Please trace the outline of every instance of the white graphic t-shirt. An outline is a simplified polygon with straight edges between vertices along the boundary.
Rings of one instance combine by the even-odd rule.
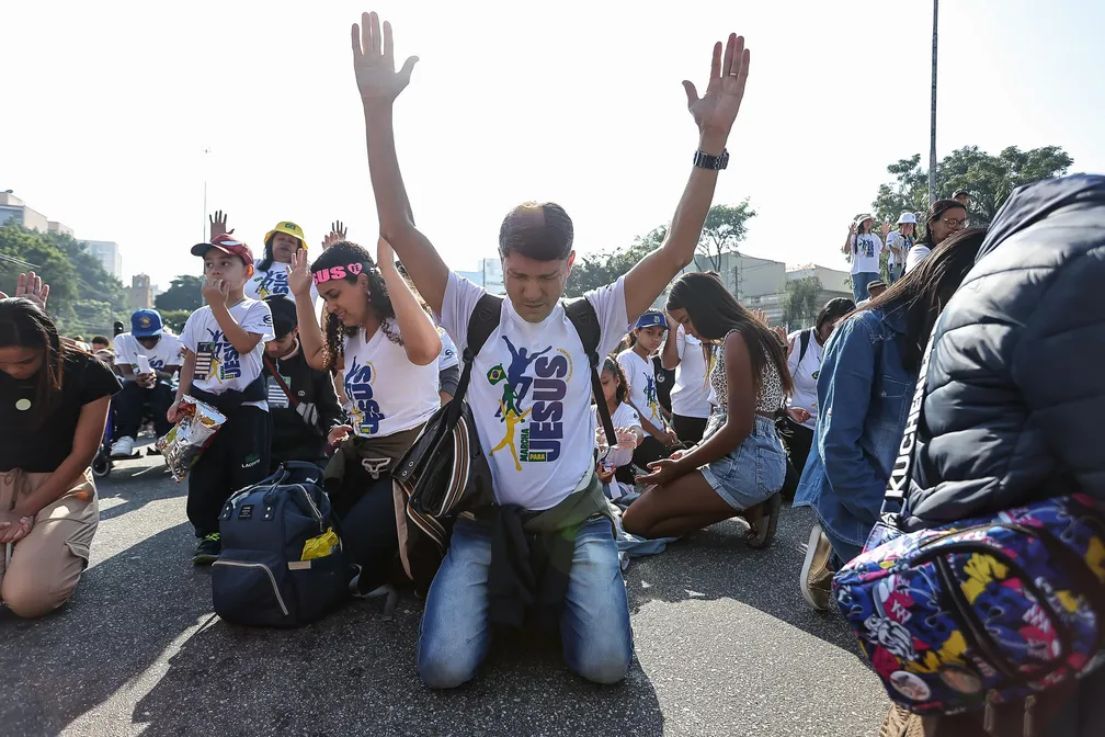
[[[623,402],[618,405],[616,410],[611,416],[612,425],[616,428],[637,428],[642,430],[638,413],[627,403]],[[598,413],[598,406],[593,406],[593,418],[596,428],[596,439],[604,437],[604,431]]]
[[[931,252],[931,247],[926,244],[916,244],[908,251],[905,272],[908,273],[918,266]]]
[[[851,255],[852,262],[851,269],[851,274],[866,273],[880,273],[880,257],[883,247],[881,239],[873,233],[863,235],[858,235],[853,238],[853,247]]]
[[[617,356],[617,360],[623,371],[629,384],[629,401],[638,411],[642,417],[657,428],[664,428],[657,391],[655,371],[651,360],[642,358],[631,349],[627,349]]]
[[[262,373],[265,342],[274,339],[271,311],[264,302],[246,298],[229,308],[230,315],[245,332],[262,336],[254,349],[247,354],[240,354],[226,338],[209,306],[205,305],[191,314],[180,337],[184,347],[196,354],[195,370],[192,386],[212,394],[221,394],[229,390],[243,391]],[[263,400],[243,404],[267,409],[267,403]]]
[[[344,339],[344,390],[350,404],[351,423],[356,434],[365,437],[383,437],[414,428],[428,420],[441,405],[438,389],[438,366],[436,360],[424,366],[413,365],[402,346],[394,342],[379,327],[366,342],[363,329]],[[399,327],[392,318],[386,322],[390,333],[399,336]]]
[[[540,323],[526,322],[514,309],[508,297],[504,299],[500,321],[475,359],[467,399],[474,416],[481,445],[490,463],[497,501],[536,511],[552,508],[588,480],[593,472],[595,422],[592,407],[591,368],[580,338],[560,304]],[[613,284],[585,295],[596,311],[600,327],[599,356],[609,353],[624,335],[629,319],[626,314],[623,277]],[[451,273],[442,306],[441,323],[462,351],[466,344],[469,317],[485,290]]]
[[[130,333],[122,333],[114,338],[115,365],[132,365],[135,374],[142,373],[139,369],[139,356],[144,356],[150,368],[157,371],[164,371],[169,366],[181,366],[183,362],[182,352],[183,348],[181,341],[177,336],[163,333],[153,349],[147,349]]]
[[[295,298],[288,285],[289,264],[274,261],[267,271],[256,270],[254,274],[246,283],[244,287],[244,293],[246,297],[256,300],[262,300],[273,295],[280,295],[294,302]],[[316,286],[312,283],[311,288],[312,301],[317,305],[320,300]]]
[[[888,266],[894,266],[898,264],[898,258],[895,254],[893,248],[899,248],[901,255],[901,261],[903,266],[905,262],[906,256],[913,244],[914,240],[912,236],[904,236],[898,231],[891,231],[887,237],[886,246],[890,251],[888,258]]]
[[[709,399],[710,387],[707,378],[708,369],[701,341],[687,334],[683,327],[679,325],[676,339],[676,347],[680,362],[676,369],[674,386],[671,393],[672,412],[683,417],[709,418],[711,408]]]
[[[460,364],[460,358],[455,344],[445,331],[441,328],[438,328],[439,335],[442,345],[441,353],[439,355],[437,364],[439,373]]]
[[[820,373],[824,348],[817,340],[816,335],[810,335],[805,355],[801,357],[801,337],[803,330],[792,332],[788,337],[788,344],[794,347],[789,353],[787,365],[794,383],[794,391],[787,402],[787,406],[805,409],[810,413],[810,419],[801,425],[812,430],[815,429],[818,412],[817,384]]]

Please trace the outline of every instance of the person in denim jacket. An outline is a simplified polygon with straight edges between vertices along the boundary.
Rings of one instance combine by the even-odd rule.
[[[878,514],[906,421],[925,344],[939,314],[973,264],[986,231],[977,229],[962,231],[937,248],[926,262],[839,324],[827,346],[818,383],[818,416],[814,445],[808,457],[795,499],[795,506],[812,506],[820,523],[812,530],[802,575],[803,595],[817,609],[826,609],[831,576],[830,547],[838,563],[858,556]]]

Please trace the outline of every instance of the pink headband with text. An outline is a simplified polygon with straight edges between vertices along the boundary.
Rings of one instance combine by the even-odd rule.
[[[344,279],[348,276],[357,276],[364,272],[366,268],[365,264],[358,262],[353,262],[343,265],[338,265],[321,269],[313,273],[312,278],[316,286],[329,281]]]

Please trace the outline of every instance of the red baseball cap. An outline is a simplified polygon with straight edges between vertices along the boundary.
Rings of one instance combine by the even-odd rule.
[[[228,233],[214,237],[211,241],[194,245],[191,249],[192,255],[203,257],[210,249],[216,249],[230,255],[234,255],[240,258],[246,266],[252,266],[254,262],[253,255],[248,245],[238,240]]]

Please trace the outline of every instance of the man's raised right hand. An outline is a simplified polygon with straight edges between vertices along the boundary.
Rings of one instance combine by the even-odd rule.
[[[407,58],[399,72],[395,70],[393,37],[390,23],[384,21],[382,30],[378,14],[373,13],[362,13],[361,25],[352,24],[352,43],[355,76],[362,101],[366,106],[391,104],[409,83],[412,71],[419,58],[413,56]]]

